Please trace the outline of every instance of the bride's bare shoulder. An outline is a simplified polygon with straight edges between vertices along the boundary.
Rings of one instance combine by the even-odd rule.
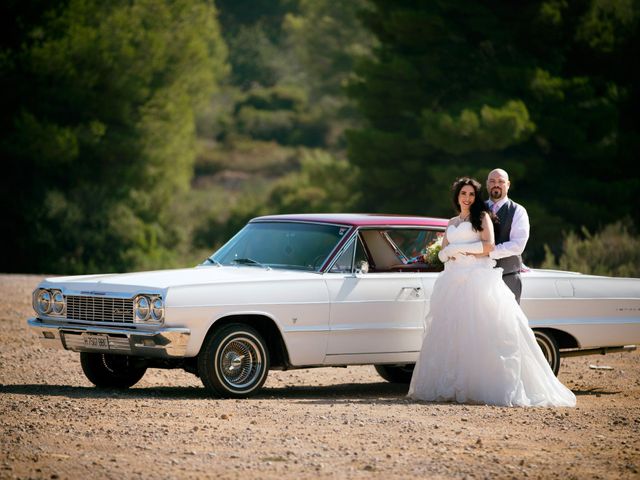
[[[457,216],[450,218],[448,222],[448,226],[449,225],[455,224],[459,217]]]

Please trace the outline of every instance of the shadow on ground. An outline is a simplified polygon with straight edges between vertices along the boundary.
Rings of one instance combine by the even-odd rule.
[[[209,400],[213,398],[203,387],[152,387],[132,388],[127,390],[101,389],[93,387],[86,387],[40,384],[0,385],[0,394],[32,395],[56,397],[79,398],[115,398],[179,400],[190,399],[204,399]],[[367,400],[393,399],[403,400],[407,390],[407,385],[403,385],[382,382],[367,384],[355,384],[351,383],[316,386],[294,386],[278,388],[264,388],[251,399],[325,399],[329,402],[333,402],[337,399],[352,399]]]

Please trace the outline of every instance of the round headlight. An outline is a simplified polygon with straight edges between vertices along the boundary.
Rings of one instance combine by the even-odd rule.
[[[36,307],[39,313],[46,314],[50,312],[52,308],[52,297],[51,292],[43,289],[38,292],[36,299]]]
[[[156,297],[152,302],[151,304],[152,308],[152,318],[157,321],[158,321],[162,320],[164,313],[164,307],[162,299],[160,297]]]
[[[65,302],[64,297],[61,291],[52,291],[52,313],[59,315],[63,314],[65,310]]]
[[[144,296],[137,296],[134,302],[134,309],[135,315],[137,320],[141,321],[145,321],[149,318],[150,314],[150,303],[148,298]]]

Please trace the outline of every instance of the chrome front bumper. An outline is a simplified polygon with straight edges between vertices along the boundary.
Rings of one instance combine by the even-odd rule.
[[[93,352],[123,354],[144,357],[152,357],[171,358],[184,357],[191,330],[183,328],[163,328],[152,331],[144,331],[98,326],[69,325],[46,322],[36,318],[30,318],[27,323],[45,347],[58,348],[81,352]]]

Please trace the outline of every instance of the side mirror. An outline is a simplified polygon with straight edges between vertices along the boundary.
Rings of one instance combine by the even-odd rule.
[[[364,274],[368,273],[369,269],[369,265],[367,261],[365,260],[361,260],[356,262],[355,269],[355,273],[358,274]]]

